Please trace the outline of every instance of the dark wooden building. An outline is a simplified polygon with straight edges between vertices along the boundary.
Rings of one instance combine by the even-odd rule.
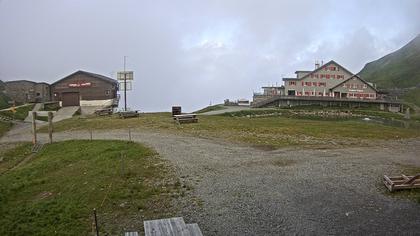
[[[50,85],[51,93],[53,101],[60,101],[62,106],[114,106],[117,99],[118,82],[111,78],[97,74],[80,70],[63,78]]]

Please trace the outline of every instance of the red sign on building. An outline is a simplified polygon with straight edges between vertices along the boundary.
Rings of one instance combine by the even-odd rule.
[[[91,82],[80,82],[76,83],[72,83],[68,84],[68,87],[73,87],[71,88],[76,87],[90,87],[92,85]]]

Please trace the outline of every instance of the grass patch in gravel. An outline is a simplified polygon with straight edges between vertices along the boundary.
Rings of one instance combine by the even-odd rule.
[[[180,126],[174,124],[169,113],[156,113],[154,114],[144,114],[140,118],[128,119],[120,119],[113,117],[103,117],[81,118],[77,117],[54,124],[54,128],[55,132],[73,130],[106,130],[111,127],[114,129],[125,129],[129,127],[139,129],[170,132],[175,134],[190,135],[198,137],[213,138],[248,144],[259,147],[272,149],[292,145],[301,145],[318,146],[332,143],[339,145],[368,144],[372,140],[387,140],[420,137],[420,128],[406,128],[387,126],[381,124],[364,122],[360,119],[332,120],[318,120],[277,116],[273,117],[262,117],[256,118],[240,117],[218,116],[199,116],[199,123],[189,124],[184,124]],[[46,132],[47,128],[43,127],[40,132]]]
[[[0,121],[0,137],[2,137],[5,133],[11,129],[12,125],[12,123],[10,122],[4,122]]]
[[[173,216],[173,210],[172,201],[174,196],[179,196],[179,187],[174,184],[175,179],[166,163],[161,160],[154,151],[147,148],[140,144],[129,142],[96,140],[98,141],[66,141],[46,145],[32,160],[17,168],[0,175],[0,235],[89,235],[92,231],[92,209],[96,208],[98,213],[101,235],[122,235],[125,228],[138,231],[143,231],[143,220],[148,219]],[[26,154],[28,146],[22,145],[6,154],[18,159]],[[123,167],[121,167],[121,151],[125,154]],[[14,162],[14,158],[5,160]]]

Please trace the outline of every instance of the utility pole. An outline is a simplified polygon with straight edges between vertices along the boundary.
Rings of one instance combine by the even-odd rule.
[[[124,111],[127,111],[127,92],[126,94],[127,89],[126,76],[126,56],[124,56]]]

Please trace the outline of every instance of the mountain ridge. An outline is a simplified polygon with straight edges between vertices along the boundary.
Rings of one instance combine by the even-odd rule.
[[[369,82],[376,83],[378,87],[382,89],[405,88],[420,86],[420,34],[413,39],[401,48],[378,59],[368,63],[366,63],[362,70],[357,74]]]

